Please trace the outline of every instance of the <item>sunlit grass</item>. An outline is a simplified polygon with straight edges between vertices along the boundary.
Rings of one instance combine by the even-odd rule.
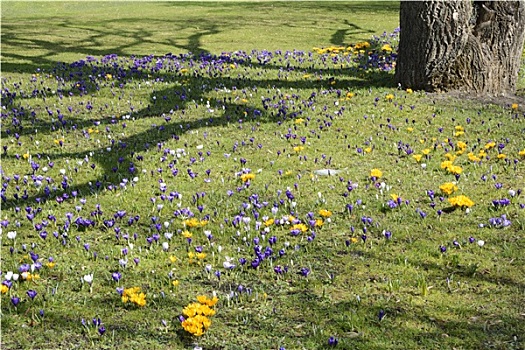
[[[192,55],[181,49],[181,54],[130,57],[126,51],[114,56],[84,55],[61,65],[48,61],[45,69],[22,72],[8,72],[2,76],[2,302],[2,348],[105,348],[298,349],[352,348],[365,349],[521,348],[522,344],[525,206],[524,189],[525,126],[522,105],[484,105],[395,88],[392,77],[393,55],[383,45],[397,46],[395,33],[377,37],[362,53],[363,38],[341,44],[321,42],[309,47],[264,48],[264,40],[243,50],[210,50],[216,54]],[[320,11],[316,18],[332,16],[303,2],[298,8]],[[222,7],[203,3],[208,12],[221,12]]]

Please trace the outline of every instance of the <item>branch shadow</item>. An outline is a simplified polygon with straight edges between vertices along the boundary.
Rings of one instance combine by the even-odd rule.
[[[351,44],[344,39],[349,35],[362,34],[373,34],[374,32],[370,30],[365,29],[354,24],[345,19],[344,24],[350,28],[340,29],[335,31],[330,40],[330,43],[337,46],[343,46]]]
[[[302,340],[313,336],[306,331],[319,326],[326,331],[334,324],[342,333],[334,335],[339,339],[341,347],[356,349],[387,349],[405,346],[412,348],[437,349],[454,347],[471,349],[492,348],[502,349],[519,348],[523,343],[523,296],[516,294],[515,305],[521,305],[512,313],[494,311],[494,308],[477,307],[473,305],[442,302],[441,306],[435,305],[428,309],[426,302],[418,303],[397,297],[395,293],[371,285],[364,289],[371,293],[358,300],[353,298],[351,291],[337,292],[335,301],[327,294],[316,292],[306,282],[303,289],[298,288],[285,298],[292,303],[290,310],[302,310],[302,312],[275,313],[275,318],[281,318],[281,322],[290,324],[290,334],[297,333],[297,329],[304,329],[303,334],[298,334]],[[445,275],[450,273],[459,276],[470,285],[486,282],[495,285],[504,285],[521,290],[525,290],[525,283],[502,275],[472,274],[460,267],[444,267],[436,264],[417,261],[402,262],[398,260],[389,258],[379,252],[359,251],[357,264],[363,264],[367,261],[376,261],[381,264],[409,265],[418,266],[432,274]],[[486,292],[473,293],[473,298],[491,299]],[[324,344],[315,348],[327,349],[328,334]],[[408,337],[405,341],[398,340],[401,333]],[[430,310],[442,309],[438,315]],[[432,302],[436,303],[437,299],[426,299]],[[347,268],[340,267],[341,271],[347,271]],[[426,298],[415,294],[414,297]],[[367,334],[363,333],[363,329],[368,330]],[[351,284],[352,278],[347,278]],[[342,300],[340,295],[346,295]],[[411,293],[403,291],[405,295]]]
[[[87,38],[79,42],[62,37],[55,40],[46,40],[39,37],[21,37],[18,25],[2,24],[1,40],[3,46],[27,47],[29,52],[44,51],[44,53],[34,56],[20,54],[4,49],[2,53],[3,58],[2,67],[3,73],[34,73],[38,71],[53,70],[57,63],[52,57],[66,52],[86,56],[104,56],[110,54],[121,56],[129,55],[128,51],[139,45],[147,43],[154,45],[168,46],[180,51],[187,51],[193,53],[209,53],[202,45],[202,37],[220,33],[219,26],[203,19],[199,24],[202,29],[186,38],[178,39],[175,35],[165,39],[164,41],[152,40],[154,33],[141,28],[133,29],[132,23],[138,23],[144,19],[139,18],[113,19],[96,23],[102,25],[104,29],[87,28],[72,20],[60,18],[49,18],[49,21],[55,22],[57,27],[70,31],[89,31]],[[111,37],[123,37],[127,39],[118,42],[127,42],[115,46],[110,49],[103,47]],[[191,25],[193,21],[178,21],[173,24],[173,32],[177,33]],[[30,63],[10,63],[13,61],[22,61]],[[150,24],[156,20],[149,20]],[[24,50],[16,50],[21,53]],[[123,26],[129,29],[122,29]],[[156,21],[162,23],[165,21]]]

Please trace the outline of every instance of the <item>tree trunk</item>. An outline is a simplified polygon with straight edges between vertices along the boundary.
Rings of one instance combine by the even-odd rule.
[[[437,0],[435,1],[402,1],[400,7],[400,39],[396,69],[396,81],[407,88],[435,91],[461,90],[481,94],[507,95],[515,93],[525,36],[525,1],[459,1]]]

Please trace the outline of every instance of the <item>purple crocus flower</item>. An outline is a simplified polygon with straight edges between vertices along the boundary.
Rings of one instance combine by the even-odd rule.
[[[378,317],[379,321],[382,321],[386,314],[386,312],[385,311],[381,309],[379,312]]]
[[[252,268],[256,268],[260,265],[261,261],[259,258],[255,258],[257,259],[252,260],[251,264]]]
[[[19,303],[20,302],[20,298],[16,297],[12,297],[11,300],[11,301],[13,305],[14,306],[16,307]]]
[[[337,346],[338,342],[338,339],[335,337],[331,336],[328,340],[328,345],[331,346]]]
[[[38,293],[34,290],[29,290],[28,289],[27,294],[33,301],[34,299],[37,295]]]
[[[387,204],[390,209],[393,209],[397,207],[398,205],[394,200],[390,199],[391,200],[388,200]]]
[[[34,267],[37,271],[41,269],[42,267],[42,263],[39,261],[35,261],[34,265],[33,265]]]
[[[309,269],[305,267],[304,267],[302,268],[301,268],[299,273],[303,276],[306,277],[310,274],[310,269]]]
[[[112,279],[116,282],[118,282],[121,278],[122,276],[120,272],[116,272],[112,273]]]
[[[302,232],[298,229],[294,229],[290,231],[290,234],[293,236],[297,236]]]

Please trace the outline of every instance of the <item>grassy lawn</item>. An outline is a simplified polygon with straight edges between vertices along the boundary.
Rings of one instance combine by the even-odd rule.
[[[393,80],[399,4],[395,2],[45,2],[2,2],[1,255],[1,349],[383,349],[524,349],[525,311],[525,118],[522,106],[510,102],[494,105],[454,99],[398,88]]]
[[[22,70],[33,72],[36,68],[53,67],[56,61],[70,62],[91,55],[97,56],[111,53],[119,55],[163,55],[167,53],[208,52],[216,53],[255,49],[272,51],[290,49],[311,50],[312,45],[343,45],[370,39],[371,35],[394,30],[398,25],[398,14],[399,4],[395,2],[296,2],[291,4],[286,2],[154,2],[146,4],[122,1],[62,2],[40,2],[8,1],[2,5],[2,63],[4,72]]]

